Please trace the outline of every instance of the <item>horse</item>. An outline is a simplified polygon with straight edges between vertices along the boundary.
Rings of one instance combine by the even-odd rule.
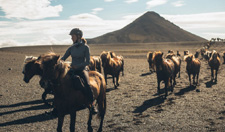
[[[26,56],[24,61],[24,65],[23,70],[22,72],[24,76],[23,80],[25,81],[23,82],[29,83],[30,79],[34,78],[33,77],[33,76],[38,75],[41,77],[42,77],[42,74],[43,72],[40,66],[39,59],[38,57],[28,56]],[[47,87],[43,89],[45,90],[44,91],[42,95],[42,99],[45,104],[51,106],[46,100],[47,93],[48,94],[52,94],[52,89],[51,87]]]
[[[212,83],[214,79],[216,83],[217,81],[217,75],[220,64],[220,57],[219,53],[214,50],[213,49],[212,54],[208,62],[209,65],[211,69],[211,79]],[[214,69],[215,71],[215,79],[214,76]]]
[[[111,51],[107,51],[110,53],[111,58],[116,58],[122,61],[122,67],[121,72],[122,70],[122,76],[124,76],[124,57],[121,55],[118,56],[114,53],[116,52]]]
[[[160,51],[158,51],[154,53],[153,60],[155,64],[156,68],[156,72],[158,85],[157,89],[159,95],[160,93],[160,82],[163,81],[164,81],[165,85],[165,98],[167,97],[168,93],[168,87],[170,84],[171,88],[172,93],[173,92],[172,79],[174,75],[175,67],[175,66],[172,60],[168,59],[164,59],[163,57],[163,53]]]
[[[102,66],[104,71],[104,75],[106,83],[107,85],[107,74],[112,75],[113,82],[115,90],[116,89],[119,85],[120,76],[120,72],[123,71],[124,67],[124,61],[122,56],[116,56],[112,58],[112,57],[110,52],[103,51],[100,56],[102,61]],[[115,81],[115,77],[116,79],[116,84]]]
[[[181,56],[180,52],[178,50],[177,52],[177,56]]]
[[[149,70],[150,72],[154,72],[155,71],[154,64],[152,58],[153,60],[153,55],[154,53],[150,51],[147,53],[147,61],[149,65]]]
[[[188,54],[190,55],[186,55],[184,60],[185,60],[187,64],[186,67],[187,73],[189,77],[190,87],[191,85],[191,75],[193,75],[193,84],[196,84],[197,86],[198,82],[199,74],[200,70],[200,66],[201,64],[199,59],[194,57],[194,55],[192,54]],[[195,78],[197,74],[197,80],[195,83]]]
[[[175,66],[174,75],[173,77],[174,83],[173,85],[176,85],[176,75],[178,74],[179,79],[180,78],[180,74],[181,64],[181,59],[178,57],[174,55],[176,54],[172,53],[170,53],[166,55],[166,56],[167,59],[171,59],[173,62]]]
[[[101,62],[101,58],[98,56],[91,56],[90,59],[89,69],[91,70],[98,71],[100,73],[102,73],[102,68],[101,64],[102,66]]]
[[[221,54],[223,54],[223,60],[224,60],[223,64],[225,64],[225,51]]]
[[[78,111],[86,108],[90,108],[90,102],[89,102],[87,97],[82,93],[80,89],[84,88],[81,81],[78,78],[78,80],[73,80],[72,81],[71,76],[68,72],[69,71],[71,66],[58,58],[60,58],[60,56],[56,54],[45,54],[45,56],[42,56],[41,62],[41,66],[43,70],[42,81],[44,84],[48,85],[49,81],[53,86],[54,100],[54,104],[57,111],[58,122],[57,131],[61,132],[65,115],[69,114],[70,116],[70,131],[73,132],[75,131],[75,127],[76,113]],[[106,86],[104,76],[99,73],[96,71],[89,71],[90,83],[90,88],[91,86],[93,92],[94,98],[97,102],[98,106],[98,112],[99,110],[98,117],[101,119],[98,131],[102,131],[102,129],[104,117],[106,110]],[[88,131],[93,131],[93,129],[91,125],[92,115],[91,109],[89,112],[88,127]],[[78,85],[74,85],[74,82],[75,81],[75,82]]]

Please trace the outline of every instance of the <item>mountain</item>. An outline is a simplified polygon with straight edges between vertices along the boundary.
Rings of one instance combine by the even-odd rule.
[[[162,17],[158,14],[154,12],[147,12],[141,16],[134,21],[123,28],[119,30],[105,34],[96,38],[88,39],[88,43],[90,44],[95,43],[99,44],[116,43],[141,43],[162,42],[170,42],[191,41],[206,41],[206,39],[200,37],[184,30],[167,20]]]

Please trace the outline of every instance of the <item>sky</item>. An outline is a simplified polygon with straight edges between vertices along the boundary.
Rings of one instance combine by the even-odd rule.
[[[72,43],[69,33],[72,28],[80,28],[83,32],[85,38],[93,38],[122,28],[130,23],[148,11],[153,11],[183,29],[206,39],[217,38],[217,37],[225,39],[225,0],[0,0],[0,48],[7,47],[29,45],[67,45]]]

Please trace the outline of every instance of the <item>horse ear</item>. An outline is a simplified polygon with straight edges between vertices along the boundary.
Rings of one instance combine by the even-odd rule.
[[[163,56],[164,53],[162,52],[161,56]]]

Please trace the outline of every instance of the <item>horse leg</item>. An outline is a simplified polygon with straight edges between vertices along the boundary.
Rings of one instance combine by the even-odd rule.
[[[42,99],[44,103],[44,104],[49,106],[51,104],[47,103],[46,98],[47,94],[46,90],[45,90],[42,95]]]
[[[211,67],[211,82],[213,82],[214,77],[213,76],[214,72],[213,74],[214,71]]]
[[[217,82],[217,77],[218,69],[216,69],[215,74],[215,82]]]
[[[173,86],[177,85],[176,84],[176,75],[174,75],[173,77],[174,83],[173,81]],[[172,85],[172,80],[171,83]],[[171,79],[172,79],[172,78],[171,77]]]
[[[168,95],[168,89],[169,77],[168,79],[163,81],[165,81],[165,99]]]
[[[100,98],[97,100],[98,104],[99,111],[99,115],[101,119],[100,121],[100,125],[98,131],[98,132],[102,132],[103,121],[104,119],[106,108],[106,98],[102,97],[104,98]]]
[[[190,85],[191,87],[191,75],[189,74],[188,73]]]
[[[76,112],[72,112],[70,115],[70,132],[75,132],[75,128],[76,116]]]
[[[119,82],[120,74],[116,75],[116,85],[119,86]]]
[[[117,88],[117,87],[115,83],[115,76],[113,74],[112,76],[114,87],[116,90]]]
[[[169,79],[171,87],[171,92],[173,92],[173,89],[176,84],[176,82],[175,77],[170,77]],[[174,80],[173,86],[172,84],[172,80]]]
[[[160,80],[158,78],[157,82],[158,81],[157,93],[160,94]]]
[[[197,73],[197,77],[196,86],[198,83],[199,77],[199,73]]]
[[[107,86],[107,75],[104,71],[104,75],[106,84]]]
[[[58,121],[57,132],[62,132],[62,128],[64,119],[64,115],[60,115],[59,117],[58,115]]]
[[[195,81],[196,74],[193,74],[193,84],[196,84]]]
[[[88,132],[93,132],[93,129],[91,125],[92,117],[92,111],[90,109],[89,113],[89,117],[87,125],[88,123]]]
[[[53,106],[47,102],[46,99],[47,94],[48,94],[52,91],[50,90],[52,89],[49,88],[45,89],[44,93],[42,95],[42,99],[46,105],[51,106]]]

